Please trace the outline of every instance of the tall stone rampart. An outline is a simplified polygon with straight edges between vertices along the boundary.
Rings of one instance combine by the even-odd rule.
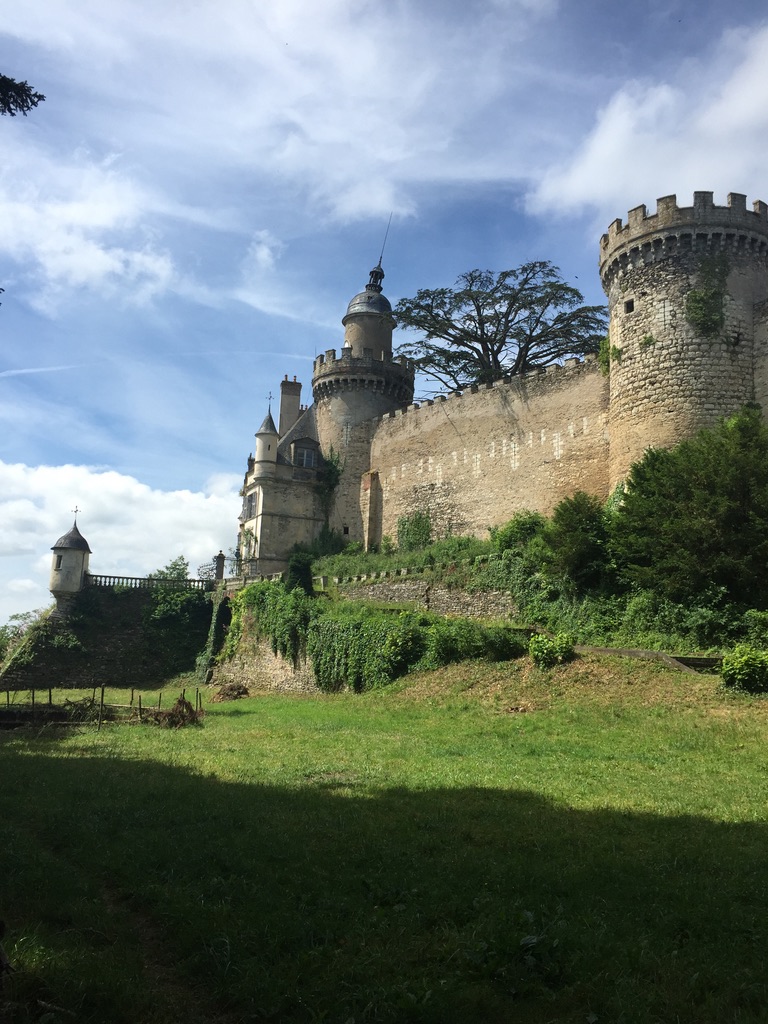
[[[607,460],[608,384],[595,359],[580,362],[574,359],[540,372],[473,388],[461,395],[454,395],[391,413],[372,425],[371,472],[363,481],[361,505],[370,509],[367,543],[379,543],[382,536],[396,537],[398,518],[418,512],[428,512],[437,533],[484,535],[488,527],[506,522],[515,511],[527,508],[550,512],[562,498],[580,489],[604,497],[608,495]]]
[[[609,302],[611,362],[610,385],[610,486],[621,480],[649,446],[669,447],[750,401],[768,399],[768,359],[765,306],[768,301],[768,205],[759,200],[748,211],[744,194],[729,193],[727,206],[714,205],[712,192],[696,192],[691,207],[679,207],[674,195],[659,198],[656,213],[649,216],[644,205],[629,211],[627,225],[616,219],[600,242],[600,273]]]

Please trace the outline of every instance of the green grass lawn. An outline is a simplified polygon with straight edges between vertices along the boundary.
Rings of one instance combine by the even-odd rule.
[[[7,922],[6,949],[18,972],[5,982],[0,1019],[16,1022],[328,1022],[565,1022],[598,1024],[764,1022],[767,1010],[768,702],[723,694],[712,677],[686,676],[652,664],[589,657],[545,674],[523,661],[493,666],[466,664],[408,679],[378,694],[305,697],[264,695],[233,703],[208,705],[204,726],[175,731],[133,726],[0,733],[1,915]]]

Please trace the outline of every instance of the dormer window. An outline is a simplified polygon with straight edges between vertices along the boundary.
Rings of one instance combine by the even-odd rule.
[[[317,464],[317,454],[314,449],[297,447],[295,450],[294,464],[299,467],[306,468],[314,468]]]

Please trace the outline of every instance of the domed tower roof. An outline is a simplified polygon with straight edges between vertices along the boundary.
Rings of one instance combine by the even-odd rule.
[[[380,263],[370,272],[370,278],[365,290],[355,295],[349,303],[346,314],[342,321],[345,326],[349,317],[358,314],[366,314],[381,315],[391,317],[392,309],[390,302],[382,293],[382,287],[381,283],[385,275]]]
[[[52,548],[52,550],[66,549],[87,552],[88,554],[92,553],[86,540],[80,532],[75,521],[70,531],[61,537]]]

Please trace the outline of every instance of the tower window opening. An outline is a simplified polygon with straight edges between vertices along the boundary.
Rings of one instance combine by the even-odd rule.
[[[349,527],[345,525],[344,527],[343,525],[343,535],[347,536],[348,534],[349,536]]]
[[[624,312],[628,314],[634,312],[634,302],[633,298],[625,301],[624,306]]]
[[[55,570],[60,570],[62,565],[63,556],[61,555],[56,555],[55,566]]]

